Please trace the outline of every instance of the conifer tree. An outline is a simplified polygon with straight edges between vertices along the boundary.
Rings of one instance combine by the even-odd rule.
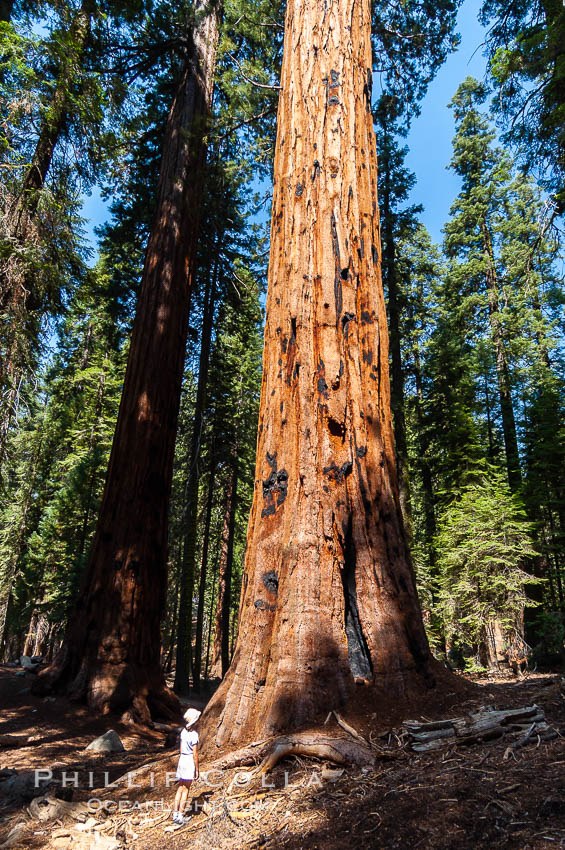
[[[488,27],[486,41],[492,79],[496,92],[494,107],[499,113],[505,133],[505,141],[515,144],[525,167],[535,168],[538,177],[554,195],[550,219],[556,213],[561,216],[565,208],[565,67],[564,61],[565,29],[565,8],[559,0],[542,0],[532,3],[496,0],[484,0],[482,7],[482,21]]]
[[[188,313],[194,273],[204,165],[206,156],[205,133],[210,111],[218,33],[219,3],[196,3],[193,27],[187,32],[187,46],[164,136],[156,215],[149,242],[130,347],[122,397],[98,523],[84,583],[68,628],[64,647],[52,668],[46,671],[38,687],[65,684],[73,696],[102,711],[122,711],[139,721],[147,722],[154,711],[175,712],[177,703],[166,689],[160,667],[160,620],[165,604],[167,555],[167,520],[176,429],[188,325]]]
[[[523,568],[534,554],[531,537],[531,528],[525,520],[525,512],[518,498],[512,494],[502,474],[491,468],[481,474],[469,476],[459,496],[446,507],[440,516],[437,539],[439,570],[439,610],[444,621],[448,643],[471,644],[483,667],[497,667],[497,650],[509,647],[516,636],[521,637],[523,609],[528,602],[524,586],[533,579]],[[502,631],[503,647],[497,632]]]
[[[494,133],[489,131],[487,121],[481,116],[478,107],[486,98],[485,88],[470,77],[460,85],[450,105],[454,110],[456,126],[451,167],[462,179],[461,191],[451,210],[451,218],[445,229],[445,246],[449,257],[460,259],[459,263],[452,266],[452,273],[457,276],[469,304],[482,294],[488,312],[494,355],[508,479],[515,490],[521,482],[520,463],[507,344],[507,332],[505,328],[500,289],[500,270],[497,256],[496,229],[499,210],[510,179],[510,160],[501,150],[493,148]]]

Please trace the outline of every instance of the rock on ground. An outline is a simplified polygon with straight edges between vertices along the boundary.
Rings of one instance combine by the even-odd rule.
[[[116,752],[125,750],[124,746],[118,734],[113,730],[108,730],[106,733],[92,741],[86,748],[88,750],[92,750],[96,752]]]

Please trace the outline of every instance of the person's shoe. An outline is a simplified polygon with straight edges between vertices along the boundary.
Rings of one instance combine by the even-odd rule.
[[[188,824],[191,819],[191,816],[186,816],[180,815],[178,820],[176,822],[180,825],[184,825]]]
[[[182,814],[181,816],[180,812],[174,812],[173,814],[173,818],[172,818],[174,823],[178,823],[182,822]]]

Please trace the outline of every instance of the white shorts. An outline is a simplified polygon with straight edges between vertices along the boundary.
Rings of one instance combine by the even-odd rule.
[[[195,774],[195,768],[194,757],[189,754],[182,754],[179,759],[176,775],[176,779],[189,780],[194,780]]]

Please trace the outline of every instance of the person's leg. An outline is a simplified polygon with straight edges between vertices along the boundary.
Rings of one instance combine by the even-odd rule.
[[[174,804],[174,809],[173,814],[176,814],[180,812],[180,804],[182,796],[182,791],[183,787],[180,783],[176,792]]]
[[[188,791],[191,783],[183,784],[179,789],[181,792],[181,797],[178,810],[182,816],[184,812],[188,795]]]

